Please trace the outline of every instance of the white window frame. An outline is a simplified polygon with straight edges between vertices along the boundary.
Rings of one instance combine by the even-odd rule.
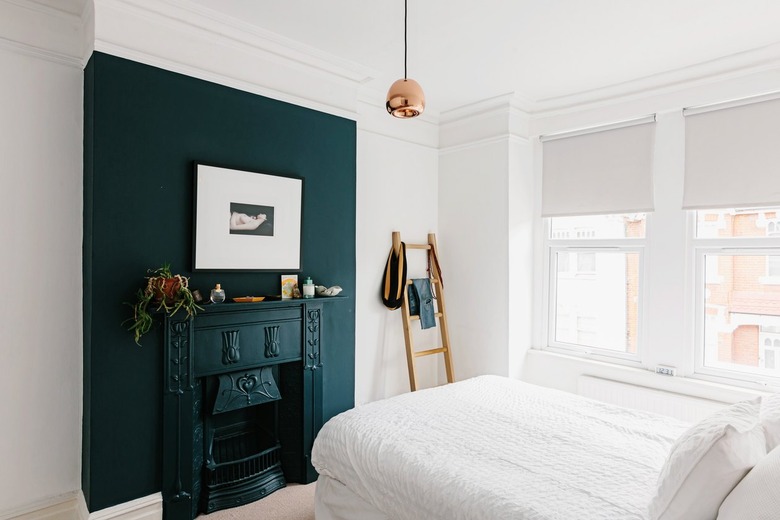
[[[635,367],[642,366],[645,342],[644,337],[645,324],[644,313],[647,295],[647,281],[645,266],[648,233],[651,226],[651,214],[645,216],[645,238],[635,238],[600,239],[596,238],[574,239],[551,239],[551,223],[549,218],[545,218],[543,227],[545,256],[544,269],[545,288],[544,293],[544,306],[547,310],[544,317],[546,336],[542,349],[554,352]],[[637,253],[639,257],[639,291],[637,305],[637,353],[631,353],[558,341],[555,340],[556,324],[557,267],[555,259],[558,252],[581,253],[599,253],[610,252]]]
[[[765,370],[771,370],[780,372],[780,333],[776,332],[769,332],[759,331],[759,366]],[[775,355],[775,369],[767,369],[765,365],[766,349],[773,351]],[[768,346],[765,344],[767,340],[772,344]]]
[[[695,215],[691,220],[694,224],[691,235],[691,249],[693,256],[693,290],[694,302],[693,306],[694,316],[693,320],[694,330],[694,372],[691,377],[722,383],[736,385],[753,385],[764,386],[768,384],[777,385],[778,377],[756,373],[755,369],[734,364],[727,368],[708,367],[705,363],[705,336],[704,332],[705,310],[705,255],[749,256],[780,255],[780,237],[742,237],[696,238],[695,211],[690,212]]]

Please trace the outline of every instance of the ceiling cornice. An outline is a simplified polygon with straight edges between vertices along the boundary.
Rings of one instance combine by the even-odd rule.
[[[361,84],[371,80],[377,74],[371,69],[360,65],[258,27],[216,11],[183,0],[94,0],[95,7],[98,12],[103,8],[112,8],[143,15],[148,20],[174,28],[188,27],[192,30],[204,33],[203,38],[209,37],[229,40],[260,52],[271,54],[322,72],[326,74],[340,77],[350,82]],[[218,45],[218,39],[212,42]]]
[[[355,119],[357,111],[357,91],[374,77],[374,71],[295,41],[261,29],[231,17],[181,0],[94,0],[94,49],[121,57],[346,118]]]
[[[0,24],[1,28],[0,47],[19,53],[67,66],[81,68],[81,43],[79,31],[81,27],[81,19],[78,15],[29,0],[0,0]]]
[[[40,3],[35,0],[2,0],[3,2],[14,5],[43,14],[56,17],[73,22],[78,23],[82,17],[70,11],[45,4]]]
[[[580,111],[648,97],[693,87],[702,86],[777,68],[780,64],[780,43],[773,44],[709,61],[636,79],[563,96],[558,96],[533,100],[527,108],[528,113],[535,117],[546,117]]]

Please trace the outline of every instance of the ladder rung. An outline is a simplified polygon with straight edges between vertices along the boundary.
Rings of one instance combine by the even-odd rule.
[[[434,278],[430,278],[430,282],[433,283],[439,283],[439,280]],[[412,285],[413,283],[414,282],[410,279],[408,279],[406,284],[408,285]]]
[[[416,315],[412,316],[410,316],[410,320],[415,321],[420,320],[420,316]],[[443,316],[443,314],[439,312],[438,312],[433,315],[438,318],[444,317]]]
[[[426,356],[441,353],[447,352],[447,348],[446,347],[443,347],[439,348],[422,351],[416,352],[414,352],[414,356],[417,357]]]
[[[431,249],[431,245],[427,244],[406,244],[406,248],[409,249],[416,249],[429,250]]]

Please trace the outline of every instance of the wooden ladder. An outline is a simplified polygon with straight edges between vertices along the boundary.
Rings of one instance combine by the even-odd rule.
[[[444,355],[446,373],[448,383],[454,383],[454,376],[448,327],[443,285],[438,263],[435,259],[439,258],[435,234],[428,233],[428,244],[406,244],[406,250],[425,250],[430,268],[430,281],[437,301],[435,316],[438,320],[442,343],[441,347],[420,351],[415,351],[411,327],[412,322],[419,321],[421,317],[410,315],[408,295],[409,286],[413,284],[412,280],[407,280],[403,292],[402,305],[403,328],[406,347],[407,359],[411,391],[417,391],[417,381],[415,369],[415,358],[438,354]],[[400,232],[394,231],[392,235],[393,248],[396,253],[400,251],[401,243]]]

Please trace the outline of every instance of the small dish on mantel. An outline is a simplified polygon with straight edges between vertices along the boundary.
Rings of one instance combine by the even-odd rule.
[[[260,302],[264,300],[266,298],[263,296],[258,297],[252,296],[245,296],[247,297],[242,297],[232,298],[233,301],[239,303],[243,303]]]

